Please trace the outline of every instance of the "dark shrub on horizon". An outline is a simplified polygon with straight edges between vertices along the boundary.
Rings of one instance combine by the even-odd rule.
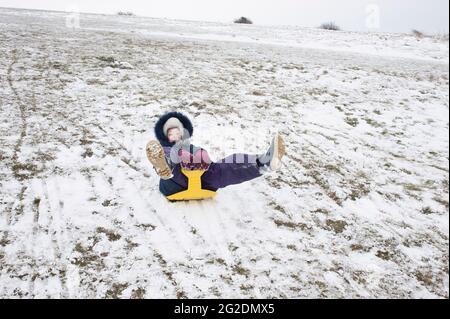
[[[117,15],[122,16],[134,16],[134,13],[130,12],[120,11],[117,13]]]
[[[234,20],[234,23],[241,24],[253,24],[253,22],[249,19],[245,17],[241,17],[238,19]]]
[[[413,35],[417,38],[421,39],[425,37],[425,34],[422,32],[416,29],[413,29],[412,32]]]
[[[324,30],[339,31],[341,30],[341,28],[333,22],[326,22],[328,23],[323,23],[319,28]]]

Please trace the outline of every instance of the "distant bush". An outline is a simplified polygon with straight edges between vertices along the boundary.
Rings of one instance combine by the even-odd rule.
[[[442,42],[448,42],[449,40],[449,35],[448,33],[444,33],[428,34],[425,33],[416,29],[413,29],[411,32],[412,35],[418,39],[432,39],[433,41]]]
[[[253,22],[249,19],[245,17],[241,17],[238,19],[234,20],[234,23],[243,24],[253,24]]]
[[[436,40],[437,39],[441,41],[448,42],[449,40],[449,35],[448,33],[446,34],[440,34],[436,36]]]
[[[117,14],[117,15],[122,16],[134,16],[134,13],[127,11],[119,11]]]
[[[421,39],[427,36],[422,32],[418,30],[414,29],[413,28],[412,33],[416,38],[417,38]]]
[[[438,33],[433,35],[427,36],[432,39],[436,42],[449,42],[449,34],[447,33]]]
[[[323,23],[319,28],[324,30],[339,31],[341,30],[341,28],[333,22],[326,22],[328,23]]]

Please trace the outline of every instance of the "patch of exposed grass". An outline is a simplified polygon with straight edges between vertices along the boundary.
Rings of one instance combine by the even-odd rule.
[[[420,271],[416,271],[415,274],[416,279],[427,286],[433,286],[434,284],[433,279],[433,275],[430,273],[425,273]]]
[[[368,118],[365,119],[365,120],[367,124],[373,127],[378,128],[382,127],[384,126],[380,123],[372,119]]]
[[[240,286],[240,290],[245,292],[249,292],[249,291],[253,290],[254,286],[252,285],[247,284],[243,284]]]
[[[285,209],[281,206],[275,202],[270,202],[269,205],[271,207],[275,210],[280,212],[284,214],[284,215],[288,215]]]
[[[137,224],[139,225],[135,225],[139,228],[141,228],[145,230],[146,231],[152,231],[156,229],[156,226],[155,226],[151,224]]]
[[[33,177],[42,172],[42,169],[38,169],[37,165],[33,163],[17,163],[13,164],[12,169],[14,175],[17,179],[21,181],[33,178]]]
[[[403,186],[406,191],[411,192],[421,192],[422,190],[422,188],[418,185],[414,184],[410,184],[410,183],[408,184],[404,184]]]
[[[90,79],[86,79],[86,83],[89,85],[104,85],[105,83],[105,82],[97,78],[94,78]]]
[[[0,238],[0,246],[3,247],[4,247],[10,244],[12,242],[6,238],[2,238],[1,240]]]
[[[92,246],[90,247],[84,247],[81,243],[77,243],[75,247],[74,246],[74,251],[80,254],[82,256],[76,257],[70,262],[74,265],[85,268],[91,268],[100,269],[104,267],[104,265],[103,261],[101,257],[94,254],[92,250]]]
[[[257,96],[263,96],[265,95],[264,92],[258,90],[254,90],[252,93],[252,95]]]
[[[376,254],[377,257],[384,260],[388,261],[391,260],[392,256],[390,252],[386,251],[384,251],[378,250]]]
[[[317,209],[313,211],[312,212],[312,213],[317,214],[317,213],[327,215],[331,214],[330,213],[330,211],[326,209],[322,208],[318,208],[320,209]]]
[[[133,290],[131,294],[131,299],[144,299],[146,291],[144,288],[139,287],[139,288]]]
[[[103,62],[109,63],[113,63],[117,60],[114,57],[110,56],[100,56],[98,57],[97,58],[97,59]]]
[[[355,127],[359,125],[359,120],[357,118],[353,117],[346,117],[344,120],[347,124],[353,127]]]
[[[335,220],[327,219],[326,222],[326,229],[330,230],[337,234],[342,233],[348,225],[347,222],[340,220]]]
[[[350,247],[351,250],[354,251],[362,251],[366,252],[370,251],[370,247],[363,246],[362,244],[352,244]]]
[[[108,299],[118,299],[122,295],[123,291],[129,287],[129,284],[127,283],[120,284],[118,283],[114,283],[110,289],[108,289],[105,295],[105,298]]]
[[[370,184],[366,183],[354,183],[356,184],[352,184],[351,191],[348,197],[352,200],[354,201],[368,195],[370,192]]]
[[[305,230],[310,228],[305,224],[303,223],[296,223],[289,221],[284,221],[277,219],[275,219],[274,222],[278,227],[285,227],[291,229],[296,229]]]
[[[126,241],[127,244],[126,247],[127,250],[131,250],[137,247],[139,247],[139,244],[138,244],[127,238]]]
[[[96,230],[97,233],[102,233],[106,235],[109,241],[117,241],[121,239],[121,235],[118,234],[112,231],[102,227],[98,227]]]
[[[423,208],[422,207],[421,212],[422,214],[427,215],[437,214],[439,213],[431,209],[432,208],[428,206]]]
[[[367,282],[366,277],[367,279],[367,273],[363,271],[354,271],[352,274],[352,279],[356,282],[361,285],[365,285]]]
[[[225,266],[226,264],[225,260],[221,258],[213,258],[215,259],[211,259],[207,261],[206,260],[206,264],[217,264]]]
[[[107,207],[113,206],[117,206],[118,205],[111,200],[107,199],[108,200],[104,200],[102,203],[102,206]]]
[[[247,277],[250,275],[250,270],[247,269],[243,267],[239,264],[232,266],[232,271],[236,274],[241,275]]]
[[[341,171],[339,167],[335,165],[331,164],[326,164],[325,167],[326,170],[330,172],[334,172],[340,174],[341,174]]]

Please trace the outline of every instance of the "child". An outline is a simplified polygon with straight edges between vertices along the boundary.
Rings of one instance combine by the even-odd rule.
[[[188,169],[200,169],[205,171],[202,177],[202,188],[207,190],[216,191],[221,188],[245,182],[261,176],[265,166],[277,171],[281,165],[281,160],[285,153],[284,141],[278,133],[273,139],[269,149],[266,153],[258,155],[242,154],[234,154],[217,162],[212,162],[207,152],[203,149],[190,144],[189,139],[193,133],[193,127],[191,122],[184,114],[177,112],[171,112],[162,116],[157,122],[154,129],[157,140],[150,141],[146,147],[147,156],[157,173],[161,177],[159,188],[163,195],[169,196],[187,189],[188,183],[187,177],[181,172],[181,168]]]

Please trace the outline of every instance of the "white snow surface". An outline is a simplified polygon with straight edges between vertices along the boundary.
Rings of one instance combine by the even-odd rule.
[[[193,22],[150,18],[81,14],[79,29],[66,28],[67,13],[0,9],[0,298],[449,298],[448,262],[449,234],[449,42],[431,38],[418,39],[406,34],[335,32],[303,28]],[[221,190],[215,199],[200,202],[170,203],[158,192],[158,178],[145,157],[144,146],[153,136],[153,124],[162,113],[175,110],[189,114],[195,126],[193,143],[208,150],[214,160],[235,152],[261,153],[277,130],[285,137],[288,155],[280,172],[271,172],[256,180]]]

